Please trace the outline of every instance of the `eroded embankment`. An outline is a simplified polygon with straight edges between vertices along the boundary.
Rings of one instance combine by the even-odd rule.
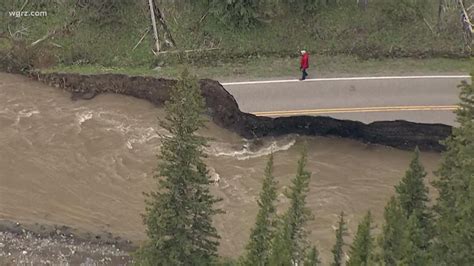
[[[403,121],[383,121],[366,124],[355,121],[334,119],[329,117],[301,116],[274,118],[256,116],[251,114],[242,112],[233,96],[217,81],[206,79],[199,81],[202,94],[206,100],[207,112],[216,124],[237,133],[246,138],[256,138],[268,136],[276,136],[294,133],[303,135],[334,136],[354,139],[369,143],[385,145],[403,149],[412,149],[416,146],[423,150],[441,151],[443,147],[439,142],[451,134],[451,127],[443,124],[426,124]],[[65,90],[71,92],[73,99],[91,99],[102,93],[114,93],[132,96],[138,98],[147,100],[158,106],[162,106],[168,98],[169,89],[174,85],[176,81],[149,77],[134,77],[118,74],[109,74],[87,75],[64,73],[51,73],[31,72],[27,75],[34,79]]]
[[[27,232],[18,234],[18,226],[0,228],[0,242],[6,244],[0,253],[6,252],[7,256],[0,256],[0,265],[16,260],[9,264],[38,263],[49,259],[53,265],[63,263],[52,259],[62,254],[68,257],[69,264],[88,263],[87,258],[93,258],[95,262],[104,258],[102,250],[110,250],[111,264],[123,264],[111,245],[99,244],[111,239],[115,245],[115,236],[132,241],[136,246],[146,239],[145,227],[141,218],[145,208],[143,195],[156,187],[154,176],[162,140],[169,132],[158,125],[156,117],[164,118],[164,110],[146,101],[111,93],[99,95],[91,101],[70,101],[70,93],[20,76],[0,73],[0,218],[28,225],[39,223],[40,235]],[[288,201],[282,192],[290,186],[302,146],[308,150],[308,171],[313,173],[307,205],[316,214],[315,221],[308,221],[309,240],[319,246],[322,264],[330,264],[331,248],[334,243],[332,226],[337,223],[337,215],[341,210],[347,214],[348,230],[354,233],[364,211],[373,210],[375,224],[383,220],[383,207],[393,193],[393,189],[405,172],[413,153],[378,145],[372,145],[344,138],[288,135],[250,140],[244,140],[238,135],[211,122],[197,134],[211,138],[205,150],[207,157],[205,161],[214,180],[221,180],[210,187],[211,192],[222,200],[215,206],[227,212],[215,217],[215,226],[222,238],[219,249],[219,256],[235,258],[244,250],[258,211],[257,198],[269,153],[275,154],[275,177],[278,182],[278,207],[280,212],[287,208]],[[422,151],[421,160],[426,169],[428,185],[434,178],[432,172],[439,167],[440,153]],[[70,238],[69,231],[53,225],[64,225],[77,229]],[[102,242],[89,244],[99,238]],[[83,234],[85,241],[77,240]]]

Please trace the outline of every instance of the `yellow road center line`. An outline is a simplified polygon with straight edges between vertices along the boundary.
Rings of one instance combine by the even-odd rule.
[[[447,105],[443,106],[402,106],[380,107],[364,107],[342,108],[332,108],[318,109],[300,110],[278,111],[254,112],[255,115],[260,116],[281,116],[304,115],[326,114],[343,113],[357,113],[380,112],[387,112],[410,111],[452,111],[457,109],[459,107],[456,105]]]

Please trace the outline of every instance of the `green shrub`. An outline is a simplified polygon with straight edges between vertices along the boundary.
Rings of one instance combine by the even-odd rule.
[[[389,0],[385,0],[382,4],[382,13],[389,19],[391,23],[397,24],[401,24],[412,23],[418,20],[423,18],[422,11],[427,5],[427,0],[395,0],[397,1]]]

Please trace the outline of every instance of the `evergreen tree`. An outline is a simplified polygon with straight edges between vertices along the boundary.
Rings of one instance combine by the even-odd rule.
[[[343,210],[340,214],[338,223],[338,227],[336,230],[336,242],[332,250],[332,251],[334,262],[330,265],[335,266],[341,266],[343,261],[343,254],[344,256],[343,248],[345,244],[344,242],[344,238],[347,234],[347,228],[346,224],[344,220],[344,214]]]
[[[423,228],[420,223],[419,217],[415,211],[409,218],[406,224],[406,228],[402,234],[403,239],[399,247],[401,251],[401,255],[397,264],[396,265],[423,266],[433,265],[430,261],[429,254],[427,251],[422,248],[426,241],[424,235]]]
[[[456,111],[459,127],[453,129],[452,135],[445,141],[446,151],[443,155],[443,160],[440,168],[436,174],[441,178],[434,184],[439,192],[439,196],[435,208],[438,218],[436,223],[437,237],[435,240],[434,260],[441,265],[473,265],[474,261],[474,141],[474,77],[471,77],[471,85],[464,81],[460,86],[462,90],[460,97],[461,101],[460,108]]]
[[[319,254],[319,253],[315,246],[313,246],[309,251],[307,255],[303,265],[306,266],[315,266],[320,265]]]
[[[269,265],[283,266],[292,265],[292,247],[290,241],[291,241],[290,236],[290,228],[286,221],[285,217],[281,217],[278,224],[278,229],[272,242],[272,248],[271,255],[269,259]]]
[[[371,229],[372,221],[371,212],[369,211],[358,226],[358,229],[353,242],[350,248],[349,255],[350,259],[347,263],[347,266],[363,266],[370,265],[372,260],[373,246],[373,239],[371,235]]]
[[[220,0],[211,0],[211,11],[217,16],[224,19],[228,23],[240,28],[248,28],[252,26],[257,23],[257,16],[258,0],[228,0],[224,1]]]
[[[424,169],[424,168],[419,159],[419,148],[415,149],[414,157],[411,162],[409,167],[399,185],[395,187],[400,205],[405,214],[406,220],[415,213],[416,214],[415,218],[418,219],[417,223],[420,227],[423,240],[420,247],[425,250],[428,250],[429,244],[433,234],[433,214],[428,206],[429,202],[428,188],[424,185],[424,180],[427,174]]]
[[[317,11],[328,4],[328,0],[283,0],[284,3],[288,6],[290,10],[294,11],[301,13],[306,13],[313,12],[313,13]]]
[[[399,201],[395,197],[391,197],[390,201],[386,205],[384,213],[384,218],[385,222],[382,228],[382,233],[379,239],[379,245],[381,249],[381,259],[385,265],[389,266],[393,266],[397,265],[403,257],[403,246],[404,236],[406,231],[407,221],[405,214],[400,205]]]
[[[147,195],[146,206],[146,212],[144,216],[144,222],[147,228],[148,242],[137,252],[136,260],[141,265],[209,265],[217,256],[218,241],[219,237],[212,223],[213,216],[221,211],[212,207],[218,200],[211,195],[209,191],[210,178],[203,159],[206,140],[196,134],[197,130],[203,127],[204,123],[202,116],[204,109],[204,101],[200,94],[196,78],[192,77],[185,71],[180,79],[170,92],[170,100],[165,104],[166,112],[165,120],[160,123],[162,127],[169,131],[171,135],[163,138],[159,159],[158,171],[155,177],[158,181],[159,186],[157,190]]]
[[[276,188],[277,183],[273,175],[273,155],[271,155],[267,164],[265,171],[265,176],[263,180],[263,184],[258,203],[260,208],[257,217],[255,227],[252,229],[249,242],[246,247],[246,251],[247,253],[243,260],[243,265],[268,265],[268,261],[271,249],[271,242],[273,238],[274,228],[273,230],[275,212],[276,210],[275,205],[275,201],[277,197]]]
[[[281,217],[276,234],[272,243],[272,252],[269,263],[271,265],[289,265],[304,263],[306,253],[308,246],[308,242],[306,238],[308,233],[304,227],[308,220],[312,219],[311,212],[306,206],[306,198],[309,188],[311,173],[305,170],[307,159],[306,151],[304,152],[298,164],[296,177],[292,181],[289,192],[285,193],[290,200],[290,205],[285,214]]]
[[[401,181],[395,188],[397,193],[396,197],[392,197],[385,209],[384,217],[385,221],[379,241],[381,249],[381,260],[387,265],[397,265],[401,263],[414,263],[407,258],[408,254],[404,254],[404,247],[408,246],[413,247],[410,251],[420,259],[419,263],[424,260],[421,258],[427,258],[430,251],[430,242],[434,233],[431,209],[427,206],[429,205],[428,188],[424,185],[424,180],[426,173],[420,161],[418,148],[416,148],[414,155],[409,167]],[[404,240],[403,236],[411,232],[416,233],[417,239],[408,238]],[[419,228],[412,228],[408,227],[409,219],[417,221],[410,221],[411,226],[419,226]]]

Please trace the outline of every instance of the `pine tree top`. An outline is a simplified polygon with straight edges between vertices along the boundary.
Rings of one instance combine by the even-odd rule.
[[[369,210],[367,213],[359,224],[357,231],[352,244],[350,248],[349,255],[350,259],[347,263],[348,266],[353,266],[368,265],[372,261],[373,245],[373,239],[371,234],[372,218],[371,213]]]
[[[424,183],[424,179],[427,174],[420,160],[420,150],[416,147],[412,161],[411,160],[409,168],[406,172],[400,183],[396,187],[396,191],[398,194],[399,200],[402,207],[405,212],[407,217],[411,215],[415,210],[421,211],[427,208],[427,204],[429,201],[428,189]]]
[[[269,265],[289,265],[292,263],[300,263],[305,261],[305,256],[307,252],[309,245],[307,238],[308,232],[305,227],[308,220],[312,219],[311,211],[306,205],[306,200],[311,174],[306,169],[307,156],[305,150],[298,163],[297,172],[295,177],[292,181],[290,188],[285,193],[290,201],[290,206],[283,216],[279,220],[276,234],[272,242],[272,254],[269,261]]]
[[[195,78],[184,72],[180,79],[170,92],[170,98],[165,107],[167,114],[161,125],[170,132],[171,136],[163,136],[162,141],[162,147],[160,151],[158,170],[155,176],[158,180],[159,187],[156,191],[149,194],[146,200],[146,213],[144,217],[144,222],[147,227],[148,243],[139,250],[136,260],[143,264],[148,265],[209,265],[217,256],[217,249],[219,236],[212,223],[212,217],[222,211],[212,206],[219,200],[210,194],[209,188],[210,180],[209,173],[203,160],[206,140],[196,134],[204,124],[202,116],[204,109],[204,101],[201,95]]]
[[[401,208],[400,203],[396,197],[392,196],[385,207],[384,214],[384,223],[382,227],[382,232],[378,240],[380,248],[380,260],[384,262],[385,265],[397,265],[403,258],[403,239],[406,229],[407,223],[407,219],[404,210]]]
[[[312,246],[309,251],[306,257],[303,265],[306,266],[315,266],[320,265],[319,253],[315,246]]]
[[[342,210],[339,216],[338,226],[336,230],[336,241],[331,251],[333,255],[333,263],[330,264],[333,266],[338,266],[342,265],[344,255],[343,248],[345,244],[344,242],[344,238],[347,234],[347,227],[346,223],[344,219],[344,213]]]
[[[461,99],[460,108],[456,111],[457,119],[459,126],[453,129],[452,135],[442,143],[446,146],[446,152],[443,153],[443,158],[441,166],[437,173],[440,178],[434,183],[439,192],[439,196],[436,203],[435,208],[438,218],[436,222],[436,229],[437,237],[434,244],[434,260],[446,265],[471,265],[474,260],[474,242],[472,238],[474,230],[474,186],[474,72],[471,75],[471,85],[464,81],[460,86],[461,90],[460,99]]]
[[[277,197],[276,188],[277,183],[273,175],[273,155],[270,155],[265,171],[262,188],[258,202],[260,208],[257,216],[255,225],[251,232],[249,241],[246,247],[246,254],[242,261],[242,265],[268,265],[268,262],[271,250],[271,242],[274,236],[275,214],[276,210],[275,205],[275,201]]]

